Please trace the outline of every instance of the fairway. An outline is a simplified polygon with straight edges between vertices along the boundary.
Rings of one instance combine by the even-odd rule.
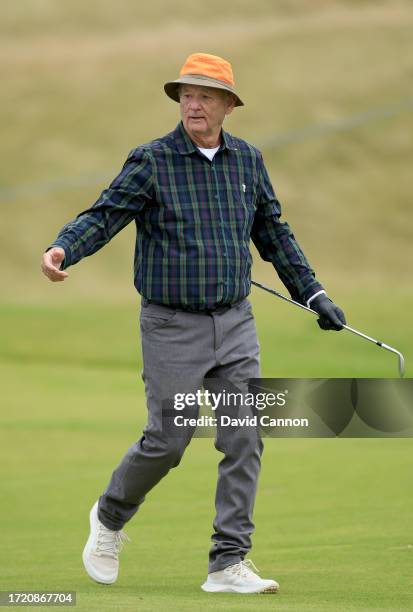
[[[76,590],[79,610],[155,610],[164,605],[179,610],[193,610],[200,606],[209,610],[252,610],[272,608],[295,611],[408,610],[412,562],[411,509],[411,439],[266,440],[256,513],[253,559],[263,575],[272,575],[282,584],[280,594],[272,596],[211,595],[199,590],[206,573],[206,560],[213,516],[213,500],[218,455],[211,439],[194,439],[181,464],[151,494],[127,530],[132,540],[122,555],[120,582],[110,587],[97,586],[84,574],[80,556],[88,533],[88,512],[127,446],[139,437],[146,413],[143,384],[138,374],[141,368],[135,307],[99,307],[88,308],[39,308],[1,309],[2,320],[6,323],[1,368],[3,405],[1,429],[2,475],[3,560],[0,587],[6,589]],[[312,319],[302,322],[305,340],[298,341],[294,319],[281,330],[271,323],[271,315],[285,306],[271,303],[256,305],[260,333],[265,375],[293,376],[294,366],[301,376],[364,375],[361,355],[372,360],[365,370],[393,374],[397,364],[375,347],[353,344],[353,339],[320,333]],[[281,362],[276,347],[279,334],[285,359]],[[311,351],[317,350],[319,366],[311,365]],[[332,345],[339,363],[331,367]]]
[[[193,439],[180,466],[156,487],[126,530],[132,541],[122,552],[119,582],[109,587],[94,584],[83,571],[81,554],[89,532],[88,513],[129,445],[139,438],[146,419],[139,326],[139,298],[132,284],[134,229],[131,224],[97,254],[68,269],[69,279],[54,285],[40,275],[40,257],[64,223],[92,204],[122,166],[130,149],[175,129],[180,109],[163,94],[162,84],[174,77],[187,54],[201,50],[231,59],[238,91],[246,106],[233,112],[224,128],[261,148],[284,215],[330,297],[344,310],[349,325],[400,350],[406,358],[406,377],[413,377],[412,274],[413,250],[412,176],[413,158],[413,4],[408,0],[298,0],[189,3],[185,0],[150,2],[22,0],[0,6],[2,93],[0,116],[3,155],[0,170],[1,223],[0,228],[0,431],[1,519],[0,590],[76,591],[81,612],[276,610],[280,612],[391,612],[413,610],[412,439],[266,439],[254,519],[256,527],[251,557],[263,576],[280,582],[279,595],[207,595],[199,587],[206,578],[219,456],[211,439]],[[349,333],[321,332],[313,316],[254,287],[251,296],[261,348],[262,376],[278,378],[398,378],[397,356]],[[270,264],[262,262],[253,248],[253,278],[287,294]]]

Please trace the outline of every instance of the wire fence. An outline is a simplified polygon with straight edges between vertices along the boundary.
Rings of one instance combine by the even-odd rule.
[[[314,124],[298,128],[291,129],[257,143],[258,148],[264,151],[280,148],[318,138],[326,137],[333,134],[347,131],[373,123],[392,118],[404,113],[413,111],[413,98],[409,97],[391,105],[373,108],[334,121]],[[113,179],[113,171],[97,172],[85,173],[69,176],[57,177],[47,180],[17,185],[7,188],[0,188],[0,201],[11,201],[23,195],[44,195],[81,187],[94,187]]]

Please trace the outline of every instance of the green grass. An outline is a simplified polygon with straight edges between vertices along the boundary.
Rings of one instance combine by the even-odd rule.
[[[109,371],[136,372],[141,368],[138,325],[139,299],[134,299],[130,304],[106,305],[83,302],[68,306],[60,304],[57,297],[50,305],[0,305],[0,314],[3,325],[0,358],[17,366],[71,367],[84,368],[85,373],[96,368]],[[313,316],[254,287],[250,298],[254,306],[257,328],[261,343],[262,375],[268,377],[398,377],[397,359],[395,355],[347,332],[325,332],[320,330]],[[380,293],[364,295],[345,293],[338,301],[346,313],[349,325],[400,350],[406,357],[406,376],[413,376],[413,332],[409,320],[413,305],[413,297],[409,294],[394,294],[391,301]],[[90,388],[88,392],[93,395],[95,390]],[[61,285],[55,286],[57,293]]]
[[[91,306],[87,308],[38,306],[2,307],[0,313],[4,326],[0,357],[3,407],[0,426],[1,470],[2,564],[0,589],[76,590],[79,610],[155,610],[164,605],[177,610],[258,610],[276,607],[282,611],[407,610],[412,558],[410,521],[411,439],[266,440],[262,474],[255,516],[256,530],[252,557],[264,575],[277,577],[283,590],[275,597],[210,596],[198,589],[206,573],[218,455],[210,439],[194,439],[181,465],[153,490],[141,510],[127,528],[133,540],[122,555],[122,572],[118,584],[106,588],[93,584],[83,573],[80,556],[88,530],[87,514],[127,447],[139,437],[146,413],[143,384],[139,376],[141,364],[135,306]],[[341,334],[320,332],[314,321],[299,312],[280,315],[287,306],[267,298],[255,302],[265,376],[396,376],[396,362],[379,349]],[[386,319],[384,310],[376,307],[370,326],[382,325]],[[362,322],[372,304],[356,304]],[[391,327],[380,330],[390,342]],[[400,301],[395,314],[410,306]],[[407,347],[407,338],[393,338]]]
[[[275,136],[315,125],[326,125],[371,109],[392,106],[413,97],[413,8],[410,0],[239,0],[189,4],[186,0],[149,2],[98,0],[89,1],[21,0],[3,2],[0,8],[2,95],[0,103],[2,162],[0,169],[1,224],[0,229],[0,350],[1,548],[0,589],[72,589],[78,591],[78,610],[157,610],[162,606],[177,610],[253,610],[271,608],[293,612],[388,611],[411,608],[411,443],[410,439],[267,440],[257,506],[253,558],[264,575],[277,577],[282,589],[278,597],[207,596],[198,588],[206,573],[217,460],[211,440],[194,439],[181,466],[155,489],[128,530],[134,541],[123,553],[121,580],[111,588],[99,588],[83,574],[80,556],[88,530],[87,513],[128,445],[139,436],[146,414],[141,370],[136,295],[132,286],[133,227],[128,227],[107,248],[73,268],[66,283],[52,286],[39,273],[39,257],[63,224],[94,201],[134,146],[172,130],[178,120],[178,107],[163,94],[162,84],[176,75],[186,55],[195,51],[215,52],[232,60],[238,89],[247,106],[231,114],[226,129],[262,147],[284,213],[318,276],[347,316],[349,324],[403,351],[409,377],[413,376],[411,263],[413,259],[411,187],[413,113],[408,108],[389,118],[277,147]],[[252,296],[261,346],[264,377],[397,377],[396,357],[348,333],[321,333],[312,317],[254,289]],[[271,267],[259,261],[255,252],[254,277],[280,289]]]

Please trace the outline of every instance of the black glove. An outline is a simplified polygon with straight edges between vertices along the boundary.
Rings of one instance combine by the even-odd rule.
[[[316,311],[321,316],[317,321],[321,329],[326,330],[334,330],[338,331],[344,328],[341,326],[346,323],[345,315],[341,309],[337,306],[324,294],[320,294],[310,302],[310,308]]]

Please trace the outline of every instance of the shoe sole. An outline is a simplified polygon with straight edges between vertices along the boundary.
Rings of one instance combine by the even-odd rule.
[[[273,585],[269,586],[264,589],[253,590],[243,589],[242,588],[229,585],[218,584],[216,585],[211,585],[204,583],[201,587],[203,591],[213,593],[227,593],[250,594],[273,594],[278,592],[280,586]]]
[[[107,580],[103,579],[94,572],[92,567],[88,563],[87,559],[92,546],[93,539],[92,534],[94,528],[95,522],[95,504],[92,508],[89,515],[90,523],[90,532],[89,537],[83,551],[82,555],[82,559],[84,567],[87,573],[91,579],[100,584],[106,585],[110,585],[117,581],[117,576],[112,580]]]

